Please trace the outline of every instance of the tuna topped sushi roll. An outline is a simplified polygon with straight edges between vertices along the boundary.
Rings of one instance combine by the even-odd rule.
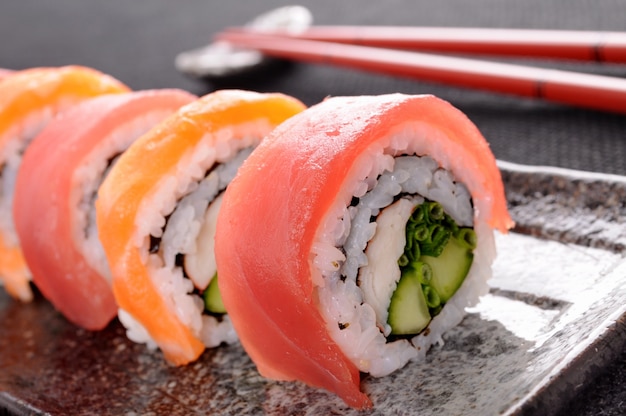
[[[13,221],[12,210],[13,196],[16,178],[23,154],[32,139],[58,114],[87,99],[104,94],[127,92],[129,88],[113,78],[90,68],[75,66],[53,68],[34,68],[16,72],[6,77],[0,84],[0,172],[0,280],[9,294],[24,301],[30,301],[33,295],[29,285],[30,275],[22,254]]]
[[[186,364],[196,359],[205,348],[232,342],[237,339],[219,297],[213,248],[215,223],[222,199],[221,195],[240,165],[262,139],[278,124],[304,109],[303,103],[282,94],[265,94],[236,90],[221,90],[207,95],[183,107],[138,139],[119,158],[100,188],[96,205],[98,233],[111,269],[114,295],[120,309],[119,316],[131,340],[159,347],[167,360],[176,365]]]
[[[332,97],[283,123],[251,154],[225,193],[216,233],[216,255],[222,298],[241,341],[262,375],[279,380],[299,380],[337,393],[347,403],[360,409],[372,405],[359,388],[360,372],[382,377],[423,356],[431,344],[438,342],[445,331],[461,321],[466,307],[472,305],[486,292],[491,264],[495,256],[493,228],[506,232],[513,224],[508,214],[501,176],[485,139],[466,116],[446,102],[432,96],[412,96],[395,94],[372,97]]]
[[[103,95],[84,101],[65,111],[48,124],[29,146],[24,155],[17,179],[13,205],[15,225],[23,253],[35,284],[46,298],[73,323],[89,330],[103,329],[118,313],[111,287],[109,269],[97,235],[94,203],[97,190],[110,165],[137,138],[180,107],[196,99],[194,95],[181,90],[162,89]]]

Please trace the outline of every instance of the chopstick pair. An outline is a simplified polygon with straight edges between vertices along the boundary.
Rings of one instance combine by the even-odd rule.
[[[465,58],[415,51],[415,49],[452,53],[537,57],[619,63],[626,63],[626,34],[621,32],[602,32],[490,29],[323,26],[314,26],[298,34],[276,31],[258,31],[242,28],[231,28],[217,35],[217,39],[239,47],[258,50],[269,56],[308,62],[334,65],[446,84],[546,100],[582,107],[621,113],[626,113],[626,80],[614,77]]]

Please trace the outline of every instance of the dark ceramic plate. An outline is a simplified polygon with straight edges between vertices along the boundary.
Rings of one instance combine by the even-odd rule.
[[[361,388],[370,395],[375,407],[369,414],[409,413],[422,415],[553,414],[621,352],[626,342],[626,260],[621,253],[626,245],[626,178],[545,168],[530,168],[501,162],[511,212],[517,224],[515,232],[497,238],[499,252],[489,293],[445,339],[445,344],[432,348],[424,363],[412,363],[387,378],[364,377]],[[89,414],[142,415],[157,414],[180,415],[217,413],[224,414],[354,414],[335,395],[307,387],[302,384],[262,380],[238,344],[205,352],[199,361],[181,369],[165,364],[159,352],[152,352],[127,340],[118,321],[96,334],[79,329],[66,322],[40,295],[33,304],[23,305],[11,300],[2,292],[0,296],[0,414]]]

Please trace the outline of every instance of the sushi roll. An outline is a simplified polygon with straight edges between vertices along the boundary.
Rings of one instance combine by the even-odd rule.
[[[119,155],[136,139],[170,114],[198,97],[180,90],[164,89],[103,95],[84,101],[65,111],[49,123],[27,148],[18,173],[14,195],[13,216],[22,251],[34,283],[41,292],[70,322],[89,330],[101,330],[118,314],[110,283],[110,273],[98,237],[95,222],[95,196],[103,177]]]
[[[112,168],[99,190],[96,205],[98,233],[111,269],[113,290],[119,309],[119,317],[131,340],[160,348],[169,363],[181,365],[194,361],[206,348],[238,340],[219,297],[213,248],[215,220],[222,200],[221,195],[240,165],[262,139],[278,124],[303,110],[305,106],[296,99],[280,94],[266,94],[237,90],[222,90],[207,95],[183,107],[134,142]]]
[[[30,286],[30,274],[22,254],[13,221],[12,208],[16,177],[24,152],[33,138],[59,113],[82,101],[99,95],[125,92],[129,90],[125,85],[109,76],[90,68],[75,66],[53,68],[36,68],[17,71],[0,82],[0,164],[2,168],[0,172],[0,279],[9,295],[24,301],[30,301],[33,296]]]
[[[360,371],[379,378],[403,367],[408,361],[421,359],[431,344],[441,341],[443,332],[462,321],[465,308],[474,304],[487,290],[486,283],[495,254],[493,228],[506,232],[513,224],[508,214],[501,176],[485,139],[467,117],[448,103],[433,96],[391,95],[329,98],[283,123],[268,136],[244,163],[224,195],[215,237],[215,249],[221,297],[241,342],[263,376],[280,380],[296,380],[337,393],[348,405],[361,409],[372,406],[368,397],[360,391]]]

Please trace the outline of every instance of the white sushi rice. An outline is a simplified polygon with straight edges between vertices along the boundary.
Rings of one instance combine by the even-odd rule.
[[[59,109],[52,107],[48,107],[38,111],[34,112],[19,123],[6,132],[3,139],[6,143],[3,147],[0,153],[0,165],[2,169],[0,173],[0,229],[5,239],[5,243],[9,246],[19,246],[19,240],[14,225],[12,208],[13,204],[14,191],[18,172],[22,160],[23,154],[28,145],[34,138],[53,118],[56,113]],[[68,104],[63,104],[60,108],[64,108]]]
[[[215,347],[222,343],[235,343],[238,339],[227,314],[220,319],[203,313],[204,303],[200,296],[194,293],[194,282],[186,277],[182,268],[176,264],[176,254],[193,254],[196,249],[196,242],[208,207],[233,178],[239,167],[264,135],[272,129],[266,120],[237,125],[236,130],[241,138],[233,140],[233,130],[225,129],[204,138],[180,159],[174,171],[154,186],[152,195],[144,200],[137,212],[134,242],[147,266],[154,285],[172,312],[207,347]],[[141,323],[124,311],[120,311],[120,319],[127,328],[128,337],[134,341],[152,346],[156,345]],[[150,236],[161,239],[158,252],[150,253]]]
[[[491,277],[491,264],[495,256],[493,233],[484,220],[488,215],[487,201],[472,201],[468,188],[481,191],[480,179],[472,176],[472,166],[466,166],[461,154],[449,154],[435,137],[441,133],[422,123],[408,122],[376,144],[357,161],[333,207],[329,211],[316,235],[311,258],[313,280],[317,287],[320,309],[331,335],[349,359],[362,371],[377,377],[386,375],[402,367],[410,360],[421,359],[432,344],[442,342],[442,335],[461,321],[466,307],[474,305],[487,290],[486,280]],[[365,249],[377,232],[377,223],[369,221],[391,204],[398,194],[417,195],[440,203],[459,226],[474,226],[478,241],[471,268],[461,287],[422,333],[410,340],[404,339],[388,342],[385,335],[391,331],[386,322],[386,310],[382,313],[367,302],[367,294],[357,284],[360,271],[374,262],[384,260],[398,268],[389,272],[399,279],[398,255],[391,251],[368,256]],[[357,206],[349,206],[353,196],[359,198]],[[388,276],[375,276],[384,280]],[[464,184],[456,179],[463,178]]]
[[[139,137],[171,113],[171,110],[157,110],[120,125],[86,155],[72,175],[72,184],[69,205],[72,211],[70,216],[75,219],[72,223],[72,235],[76,246],[90,266],[111,283],[111,274],[106,257],[98,236],[95,215],[95,201],[98,189],[113,164],[113,159],[124,151]]]

